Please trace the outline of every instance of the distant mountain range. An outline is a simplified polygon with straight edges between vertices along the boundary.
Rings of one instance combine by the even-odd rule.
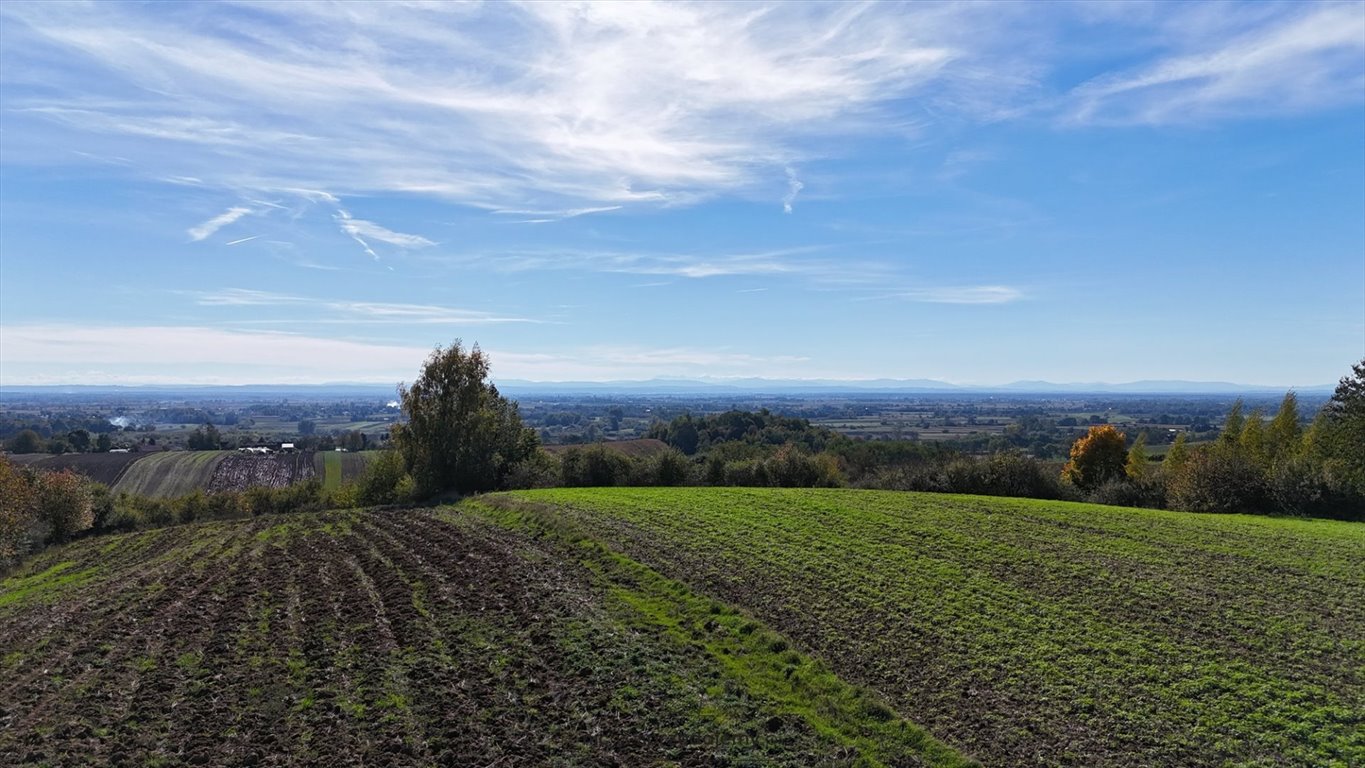
[[[1147,380],[1123,383],[1058,383],[1033,380],[997,385],[958,385],[931,379],[877,379],[855,380],[821,379],[709,378],[687,379],[658,378],[646,380],[587,381],[534,381],[518,379],[494,379],[500,391],[510,395],[550,394],[699,395],[940,394],[1134,394],[1193,395],[1280,394],[1291,388],[1302,394],[1331,394],[1334,384],[1297,387],[1175,380]],[[393,397],[397,385],[340,382],[302,385],[149,385],[127,386],[99,385],[7,385],[0,388],[0,399],[27,394],[86,396],[90,395],[181,394],[202,398],[318,397]]]

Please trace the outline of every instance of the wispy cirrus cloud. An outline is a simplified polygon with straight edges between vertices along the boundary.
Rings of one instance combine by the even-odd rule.
[[[999,285],[981,285],[979,286],[942,286],[912,289],[908,291],[893,294],[888,298],[902,298],[920,302],[944,304],[959,304],[974,305],[1011,303],[1025,298],[1025,293],[1020,289],[1014,287]]]
[[[746,275],[784,275],[846,281],[856,276],[860,267],[876,272],[877,265],[840,263],[814,258],[826,246],[804,246],[764,251],[744,252],[693,253],[613,250],[553,249],[479,252],[462,256],[437,256],[442,263],[476,264],[483,268],[511,272],[562,270],[702,279]],[[870,273],[867,280],[876,280]]]
[[[533,217],[514,221],[516,223],[529,223],[534,224],[554,222],[586,215],[620,210],[623,206],[617,205],[610,206],[600,206],[559,210],[534,210],[500,209],[491,212],[496,215],[512,215]]]
[[[381,261],[380,256],[374,251],[369,242],[373,240],[386,243],[407,249],[429,247],[435,245],[433,241],[420,236],[392,231],[371,221],[353,218],[346,209],[338,208],[334,217],[341,230],[362,247],[363,251],[377,261]]]
[[[788,186],[788,190],[782,201],[783,208],[783,212],[787,214],[791,214],[793,209],[793,205],[797,196],[805,186],[798,178],[795,170],[789,166],[785,170]]]
[[[430,196],[488,208],[548,212],[524,220],[536,224],[619,206],[684,204],[723,194],[754,194],[787,172],[786,211],[802,183],[787,171],[807,159],[838,155],[846,137],[904,137],[942,115],[957,120],[1055,119],[1074,125],[1188,122],[1246,115],[1287,114],[1362,100],[1360,3],[1206,4],[1155,6],[1072,4],[707,3],[325,4],[186,5],[11,3],[1,6],[0,76],[8,103],[7,143],[35,157],[78,143],[100,156],[124,158],[154,178],[193,178],[210,187],[330,189],[337,194],[397,193]],[[1075,87],[1056,76],[1076,69],[1062,32],[1101,26],[1123,43],[1123,69],[1097,74]]]
[[[250,208],[238,206],[234,206],[220,214],[192,228],[187,231],[192,241],[201,241],[209,237],[222,228],[233,223],[252,212]]]
[[[463,325],[481,325],[515,323],[539,323],[536,319],[482,311],[423,304],[324,299],[250,289],[229,288],[215,291],[192,293],[198,305],[218,307],[286,307],[323,314],[324,316],[296,316],[289,319],[263,321],[271,323],[322,323],[341,322],[362,324]]]
[[[877,110],[908,95],[955,89],[986,74],[950,70],[984,34],[976,9],[836,4],[768,6],[642,2],[476,6],[402,5],[328,7],[303,4],[259,5],[246,15],[229,7],[169,8],[156,12],[134,5],[6,5],[7,58],[14,62],[50,61],[54,54],[72,57],[58,88],[28,90],[22,77],[10,80],[17,113],[140,150],[133,157],[165,176],[187,176],[218,184],[323,187],[345,193],[380,191],[426,194],[478,205],[540,209],[546,202],[591,201],[590,205],[548,206],[569,211],[646,202],[686,202],[724,191],[745,190],[807,153],[806,139],[875,131]],[[177,153],[155,152],[147,140],[177,142]]]
[[[1179,41],[1175,50],[1128,70],[1100,75],[1072,90],[1065,119],[1075,124],[1150,124],[1187,123],[1232,117],[1293,114],[1320,108],[1360,102],[1365,91],[1365,4],[1357,3],[1297,3],[1284,6],[1264,5],[1262,17],[1249,13],[1254,22],[1248,27],[1234,15],[1200,19],[1205,33],[1189,39],[1173,32],[1171,37]]]

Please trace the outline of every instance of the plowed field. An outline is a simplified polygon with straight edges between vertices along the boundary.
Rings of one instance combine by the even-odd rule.
[[[131,453],[74,453],[28,459],[30,455],[10,458],[24,459],[23,463],[38,469],[55,471],[70,470],[103,484],[112,486],[120,479],[131,465],[140,459],[157,454],[145,452]]]
[[[484,502],[556,518],[698,590],[747,610],[851,681],[868,686],[916,723],[991,766],[1365,766],[1365,524],[1192,514],[1013,499],[880,492],[702,488],[696,489],[569,489],[528,492],[488,498]]]
[[[542,528],[525,528],[499,511],[471,506],[464,511],[311,515],[182,526],[81,542],[48,551],[0,586],[0,765],[254,765],[361,766],[472,765],[693,766],[738,765],[960,765],[964,762],[874,698],[847,686],[758,623],[618,555]]]
[[[208,492],[242,491],[252,487],[283,488],[314,476],[314,457],[312,451],[261,456],[229,452],[216,466],[206,488]]]
[[[131,464],[114,485],[112,490],[157,498],[172,498],[207,488],[219,463],[232,452],[226,451],[178,451],[152,454]]]

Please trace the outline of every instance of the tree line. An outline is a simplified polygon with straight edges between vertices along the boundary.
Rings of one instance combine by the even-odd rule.
[[[1365,359],[1355,365],[1306,428],[1294,392],[1287,393],[1273,417],[1235,404],[1215,441],[1191,446],[1181,434],[1160,462],[1149,461],[1144,437],[1131,441],[1113,425],[1096,425],[1074,443],[1062,468],[1018,451],[1002,451],[984,457],[968,456],[935,444],[900,441],[857,442],[799,419],[769,413],[734,411],[698,418],[688,415],[655,424],[650,433],[670,446],[666,453],[631,458],[600,444],[571,449],[558,456],[540,450],[537,434],[522,423],[517,406],[488,381],[489,360],[476,344],[467,351],[458,339],[450,348],[435,348],[416,382],[399,390],[406,422],[392,428],[392,447],[371,463],[359,480],[328,491],[315,479],[291,487],[157,500],[118,494],[69,472],[40,472],[0,459],[0,566],[27,551],[89,531],[106,532],[185,522],[307,510],[410,503],[494,490],[560,486],[685,485],[873,488],[1075,500],[1195,511],[1306,515],[1365,520]]]

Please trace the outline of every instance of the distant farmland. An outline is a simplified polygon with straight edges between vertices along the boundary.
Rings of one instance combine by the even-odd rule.
[[[174,498],[197,490],[206,492],[239,491],[252,487],[281,488],[316,476],[330,489],[359,478],[380,452],[313,452],[279,453],[262,456],[242,454],[234,451],[166,451],[166,452],[67,454],[55,456],[43,454],[25,454],[6,457],[17,463],[45,470],[69,469],[111,487],[114,491],[159,498]]]
[[[227,451],[176,451],[153,454],[133,463],[112,489],[116,492],[123,492],[156,498],[171,498],[207,488],[217,466],[231,452]]]
[[[229,491],[242,491],[252,487],[283,488],[314,476],[314,461],[312,452],[298,452],[261,455],[230,453],[217,464],[205,489],[213,493]]]
[[[1194,514],[1015,499],[838,490],[693,489],[558,489],[484,497],[517,519],[546,520],[550,530],[568,525],[703,592],[751,612],[852,682],[868,686],[917,724],[988,765],[1220,766],[1235,765],[1365,766],[1365,524]]]
[[[157,454],[131,452],[127,453],[73,453],[47,456],[34,454],[7,456],[7,458],[38,469],[53,471],[70,470],[109,486],[116,484],[132,464],[138,460]]]

